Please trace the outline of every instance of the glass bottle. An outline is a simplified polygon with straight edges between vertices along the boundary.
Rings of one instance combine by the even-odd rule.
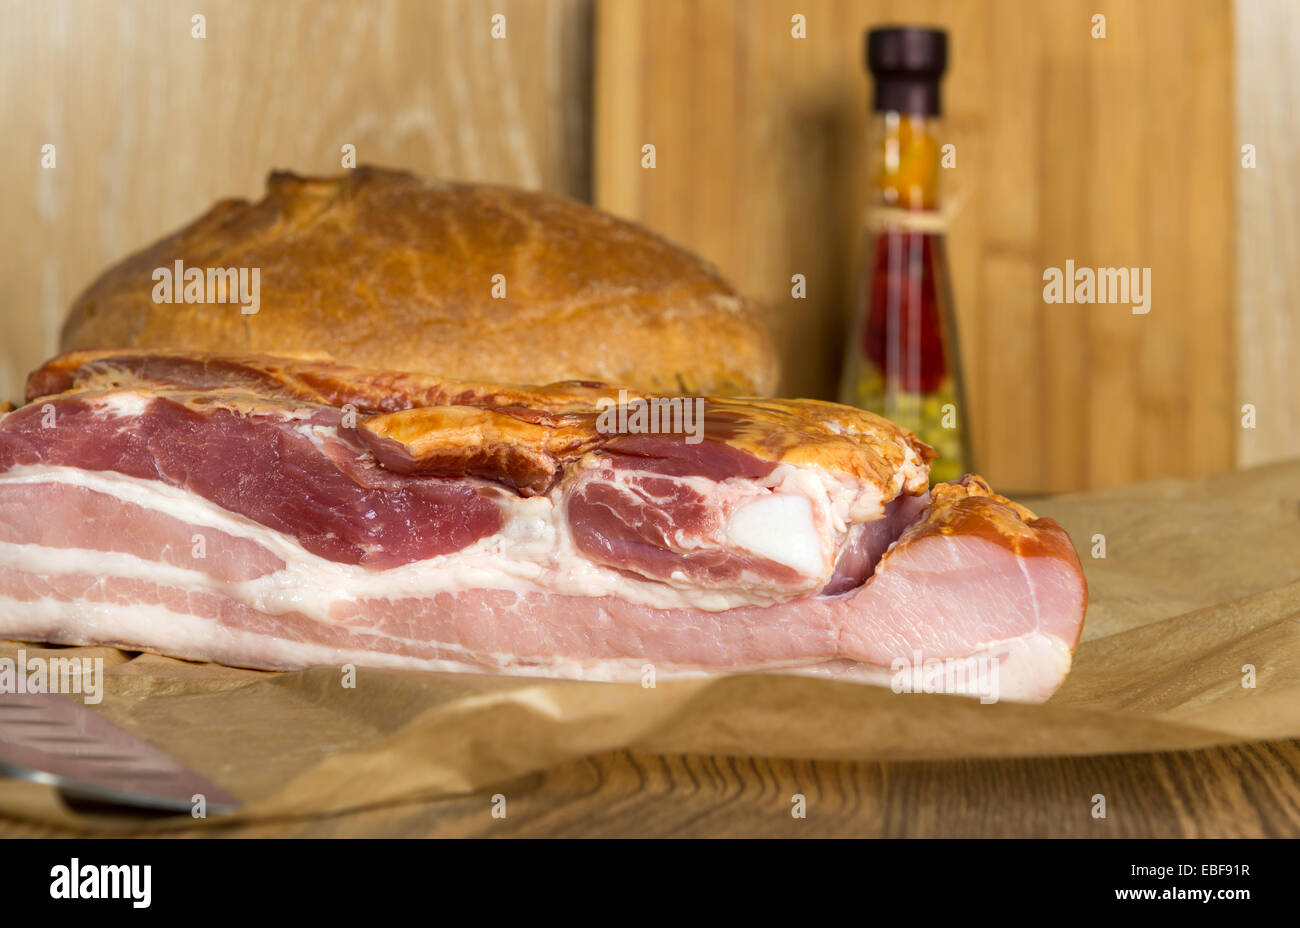
[[[914,432],[940,454],[931,469],[932,483],[956,479],[973,469],[945,244],[946,221],[938,206],[941,147],[939,86],[947,58],[946,32],[931,29],[889,28],[868,31],[865,56],[875,84],[871,128],[871,201],[868,211],[862,278],[853,334],[847,347],[840,401],[878,413]]]

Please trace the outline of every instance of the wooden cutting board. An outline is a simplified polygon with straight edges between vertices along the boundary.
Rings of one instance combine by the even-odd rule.
[[[596,755],[460,797],[384,805],[339,815],[227,826],[215,833],[230,837],[501,837],[505,836],[842,837],[1298,837],[1300,828],[1300,741],[1278,741],[1193,751],[1076,758],[857,763],[714,756],[653,755],[624,751]],[[63,837],[71,833],[47,825],[0,818],[0,837]],[[1092,817],[1096,794],[1106,795],[1111,807],[1105,820]],[[213,835],[212,826],[161,832],[168,836]],[[807,818],[792,817],[792,795],[805,796]],[[495,796],[507,797],[507,818],[494,817]]]
[[[994,0],[978,3],[803,0],[797,4],[767,0],[605,0],[597,5],[593,188],[598,205],[640,220],[716,262],[743,290],[763,301],[784,353],[786,392],[833,397],[858,264],[865,181],[868,84],[861,53],[863,28],[885,22],[930,23],[951,30],[951,61],[944,89],[947,140],[956,145],[957,166],[943,174],[946,201],[954,207],[950,249],[977,467],[1004,491],[1055,491],[1116,485],[1159,475],[1197,475],[1230,468],[1242,424],[1234,389],[1234,190],[1240,157],[1233,125],[1232,15],[1229,0],[1118,0],[1105,4],[1106,37],[1092,37],[1096,4],[1074,0]],[[1136,316],[1127,305],[1049,305],[1043,301],[1043,272],[1071,260],[1078,266],[1151,268],[1151,312]],[[794,274],[807,277],[807,299],[791,298]],[[792,37],[792,14],[805,16],[807,38]],[[645,144],[655,145],[655,167],[642,167]]]

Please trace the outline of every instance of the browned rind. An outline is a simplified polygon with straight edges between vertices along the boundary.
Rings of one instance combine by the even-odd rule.
[[[985,479],[971,473],[957,482],[937,484],[931,491],[931,502],[926,518],[914,528],[918,536],[929,533],[977,535],[1007,548],[1020,557],[1057,557],[1078,563],[1077,553],[1065,530],[1054,520],[1038,517],[1028,508],[993,491]]]
[[[315,359],[262,355],[225,355],[179,351],[131,350],[75,352],[52,359],[29,377],[28,399],[64,392],[130,389],[237,394],[354,409],[362,435],[383,465],[399,472],[433,474],[488,473],[524,492],[543,492],[561,464],[598,448],[615,434],[603,426],[600,415],[610,404],[654,399],[654,395],[591,382],[568,382],[534,387],[454,381],[423,374],[362,369]],[[899,493],[919,494],[925,489],[932,450],[909,432],[872,413],[818,401],[700,397],[703,413],[700,440],[723,445],[766,462],[818,468],[873,484],[885,502]],[[665,448],[687,436],[664,434]]]

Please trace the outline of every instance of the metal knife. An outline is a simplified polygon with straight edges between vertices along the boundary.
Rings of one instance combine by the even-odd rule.
[[[0,775],[31,780],[55,786],[69,797],[166,811],[191,812],[197,795],[202,795],[208,813],[231,812],[241,804],[239,800],[197,772],[186,767],[171,756],[73,700],[58,694],[0,695]]]

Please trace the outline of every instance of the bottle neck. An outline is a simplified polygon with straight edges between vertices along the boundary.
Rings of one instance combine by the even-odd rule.
[[[886,110],[872,113],[873,195],[876,205],[909,210],[934,210],[938,207],[940,155],[939,144],[939,116]]]

